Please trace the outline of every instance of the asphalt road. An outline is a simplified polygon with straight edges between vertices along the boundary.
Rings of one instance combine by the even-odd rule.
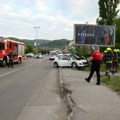
[[[54,106],[59,103],[57,102],[60,100],[59,89],[57,81],[57,69],[54,68],[52,64],[48,59],[49,58],[44,58],[42,59],[30,59],[26,60],[21,64],[16,64],[15,63],[14,68],[10,68],[4,67],[5,68],[0,67],[0,120],[28,120],[26,119],[33,120],[38,120],[36,119],[35,119],[38,112],[40,113],[44,111],[46,111],[46,107],[50,106]],[[45,119],[46,115],[42,114],[41,116],[38,115],[37,117],[41,117],[40,120]],[[49,107],[50,111],[53,110]],[[37,110],[36,108],[35,106],[37,106]],[[39,110],[38,108],[39,105]],[[44,105],[44,110],[43,108]]]

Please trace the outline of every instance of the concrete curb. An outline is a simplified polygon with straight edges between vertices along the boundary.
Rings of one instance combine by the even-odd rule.
[[[59,67],[59,76],[60,80],[59,84],[62,95],[63,94],[65,95],[63,96],[65,100],[67,109],[67,120],[71,120],[71,118],[73,115],[75,111],[79,109],[76,105],[71,95],[72,93],[72,92],[69,87],[67,83],[65,81],[62,75],[62,71]]]

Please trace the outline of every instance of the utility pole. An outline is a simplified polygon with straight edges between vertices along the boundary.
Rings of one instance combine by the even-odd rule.
[[[37,45],[38,33],[38,29],[41,27],[34,27],[36,31],[36,41],[34,43],[35,49],[37,54]]]

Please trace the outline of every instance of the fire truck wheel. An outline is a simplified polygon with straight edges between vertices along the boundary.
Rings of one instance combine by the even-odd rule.
[[[3,68],[4,67],[7,65],[7,61],[4,57],[2,64]]]

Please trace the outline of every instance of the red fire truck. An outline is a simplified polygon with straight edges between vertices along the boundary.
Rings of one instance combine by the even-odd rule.
[[[8,62],[8,57],[7,57],[10,52],[13,52],[14,56],[14,62],[19,63],[23,62],[21,61],[24,60],[25,48],[25,44],[21,42],[14,41],[9,39],[0,38],[0,63],[2,66],[6,66]]]

